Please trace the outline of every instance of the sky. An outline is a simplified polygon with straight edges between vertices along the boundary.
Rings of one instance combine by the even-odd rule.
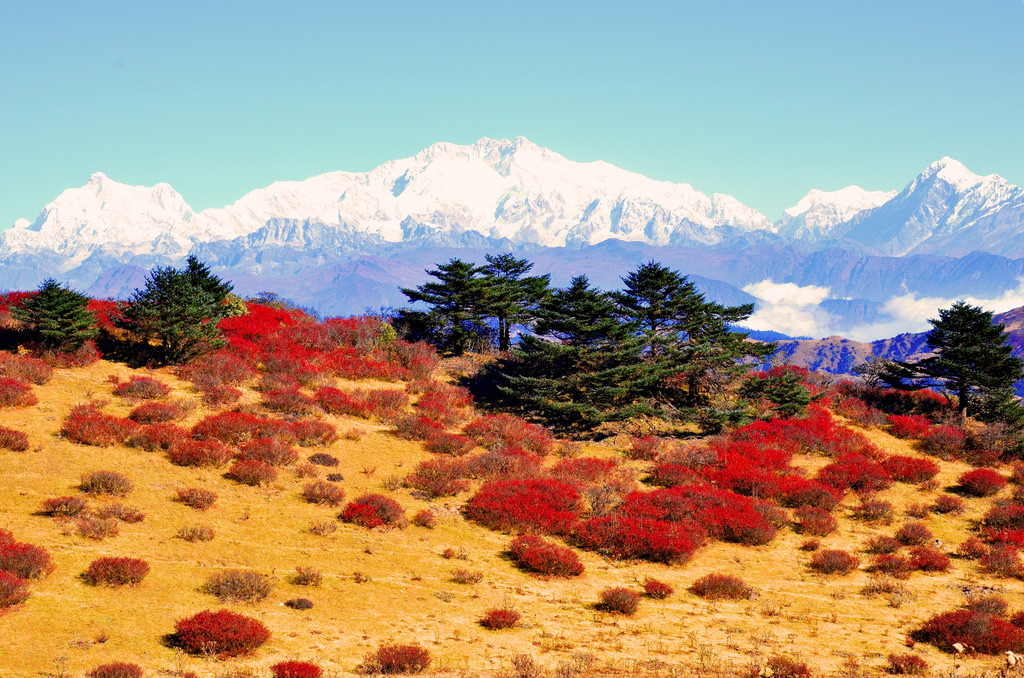
[[[403,1],[259,2],[42,1],[5,4],[0,31],[0,230],[36,214],[66,188],[83,185],[96,170],[126,184],[172,184],[196,210],[230,204],[252,189],[335,170],[366,171],[390,159],[407,157],[438,141],[461,143],[522,135],[575,161],[602,160],[657,179],[691,183],[697,190],[730,194],[774,220],[811,189],[834,190],[853,183],[872,190],[898,190],[933,161],[948,154],[979,174],[995,173],[1024,185],[1024,0],[918,0],[670,2],[495,2]]]

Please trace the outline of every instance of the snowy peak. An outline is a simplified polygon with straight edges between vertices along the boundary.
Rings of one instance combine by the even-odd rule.
[[[918,177],[919,184],[933,177],[937,178],[961,191],[968,189],[982,182],[984,178],[972,172],[958,161],[947,156],[933,163],[923,172]],[[990,174],[988,178],[1000,178]]]
[[[875,208],[889,201],[897,194],[896,192],[868,191],[858,186],[849,186],[839,190],[829,192],[813,189],[794,206],[785,210],[782,217],[776,224],[779,233],[785,237],[804,239],[825,239],[833,236],[835,227],[848,221],[861,212]]]

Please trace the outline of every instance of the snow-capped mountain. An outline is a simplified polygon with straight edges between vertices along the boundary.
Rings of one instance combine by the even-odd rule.
[[[875,208],[891,200],[898,192],[868,191],[858,186],[849,186],[838,191],[826,192],[813,189],[794,206],[785,210],[782,217],[775,225],[779,235],[789,238],[808,240],[822,240],[835,237],[834,228],[847,222],[862,212]]]

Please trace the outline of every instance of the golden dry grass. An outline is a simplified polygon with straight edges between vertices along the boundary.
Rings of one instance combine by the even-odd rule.
[[[108,412],[125,415],[132,407],[113,396],[106,375],[129,376],[131,369],[102,361],[85,369],[59,370],[50,384],[35,389],[41,404],[29,408],[0,410],[0,424],[28,432],[33,450],[22,453],[0,451],[0,526],[50,551],[58,567],[45,580],[33,584],[30,600],[0,617],[0,676],[78,675],[109,661],[131,661],[147,667],[147,677],[190,670],[205,678],[239,667],[262,669],[285,659],[312,661],[341,676],[354,670],[364,655],[385,641],[420,642],[433,653],[434,671],[485,676],[508,668],[513,655],[524,654],[558,675],[601,673],[681,675],[743,670],[773,655],[791,655],[826,673],[880,672],[888,652],[907,652],[906,635],[930,614],[962,605],[964,587],[993,586],[1017,609],[1024,609],[1020,581],[984,578],[973,563],[955,559],[948,574],[916,573],[904,583],[912,598],[894,605],[883,596],[867,597],[859,593],[871,576],[862,569],[846,577],[822,577],[807,570],[808,555],[797,548],[805,538],[788,530],[762,548],[720,544],[704,548],[684,567],[614,562],[581,552],[587,573],[573,580],[539,579],[517,570],[504,555],[510,537],[465,522],[459,510],[467,495],[428,504],[404,490],[384,491],[388,478],[403,476],[428,455],[419,444],[395,439],[378,424],[358,419],[328,418],[342,431],[358,427],[368,432],[360,441],[341,440],[325,449],[303,449],[303,455],[325,450],[342,460],[339,467],[320,472],[340,472],[348,498],[372,491],[394,495],[410,514],[432,505],[441,517],[435,530],[416,527],[380,533],[340,523],[335,533],[321,538],[306,531],[313,521],[333,520],[339,510],[306,504],[299,495],[305,481],[285,470],[271,488],[249,488],[223,479],[222,471],[171,466],[163,456],[122,447],[98,448],[73,444],[55,435],[71,406],[92,398],[109,399]],[[226,606],[261,620],[274,633],[270,642],[251,657],[219,662],[184,656],[162,643],[178,618],[222,605],[199,589],[209,574],[225,568],[248,568],[269,575],[276,584],[270,597],[256,604]],[[135,482],[135,490],[123,502],[146,512],[144,522],[122,526],[120,535],[100,542],[79,538],[69,526],[36,513],[43,498],[74,494],[81,474],[98,469],[120,470]],[[838,511],[840,530],[820,541],[827,547],[858,551],[873,534],[892,534],[908,504],[930,503],[968,467],[944,462],[938,491],[897,484],[879,496],[895,504],[900,518],[892,525],[864,525],[849,518],[857,499],[850,495]],[[140,586],[118,590],[87,586],[78,575],[99,556],[132,556],[147,559],[153,570]],[[635,617],[622,618],[594,610],[599,591],[609,586],[640,587],[645,577],[654,577],[676,588],[667,601],[644,600]],[[754,600],[708,603],[686,591],[693,580],[709,572],[736,573],[759,592]],[[962,516],[930,516],[926,523],[950,550],[965,539],[991,499],[970,499]],[[510,604],[524,616],[519,628],[494,633],[475,623],[489,608]],[[220,497],[210,511],[198,512],[171,500],[176,489],[191,486],[214,489]],[[185,423],[192,424],[206,414],[194,393],[167,370],[155,375],[197,405]],[[325,574],[322,587],[299,587],[288,581],[296,566],[313,566]],[[180,527],[205,523],[217,531],[213,541],[189,543],[175,537]],[[915,454],[910,445],[876,430],[864,431],[875,443],[892,452]],[[954,659],[928,646],[916,649],[941,674],[953,669]],[[958,659],[961,672],[998,668],[1001,658]],[[450,573],[458,567],[485,573],[479,584],[454,584]],[[309,597],[316,606],[307,612],[288,609],[282,602],[294,597]],[[588,444],[584,454],[618,455],[612,444]],[[457,548],[466,559],[444,559],[440,554],[447,547]],[[810,469],[823,465],[818,457],[797,460]]]

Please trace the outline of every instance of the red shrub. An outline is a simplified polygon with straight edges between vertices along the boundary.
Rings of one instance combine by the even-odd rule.
[[[321,481],[315,481],[304,485],[302,494],[304,499],[309,503],[336,506],[340,504],[344,501],[345,494],[343,489],[339,486],[329,482]]]
[[[431,658],[428,650],[418,645],[406,645],[388,644],[380,646],[373,657],[372,661],[374,672],[385,674],[406,674],[419,673],[427,669],[431,663]]]
[[[454,456],[463,456],[471,451],[477,445],[473,439],[463,435],[446,433],[437,433],[425,443],[425,448],[432,453]]]
[[[578,525],[572,535],[573,542],[581,547],[618,559],[639,559],[670,564],[679,564],[687,561],[705,540],[700,524],[647,519],[610,515],[592,518]]]
[[[903,524],[896,532],[894,536],[901,543],[905,545],[921,545],[933,540],[933,534],[923,522],[911,521]]]
[[[223,412],[206,417],[192,428],[192,433],[195,438],[217,440],[229,445],[238,445],[256,438],[278,438],[290,442],[296,438],[289,423],[275,418],[258,416],[240,412]]]
[[[892,434],[899,438],[913,438],[917,439],[922,438],[927,434],[931,426],[931,422],[927,417],[920,415],[890,415],[889,420],[892,426]]]
[[[85,538],[99,540],[119,535],[119,522],[113,518],[82,517],[76,522],[76,530],[79,535]]]
[[[514,530],[535,530],[546,533],[563,534],[569,531],[578,519],[577,513],[580,497],[574,486],[555,479],[530,478],[526,479],[494,480],[483,485],[467,504],[465,510],[467,517],[491,529],[507,531]]]
[[[83,580],[92,585],[102,585],[114,587],[137,584],[149,573],[150,567],[145,560],[127,557],[103,557],[93,561],[82,575]]]
[[[134,663],[118,662],[113,663],[101,665],[90,671],[85,674],[87,678],[141,678],[143,674],[143,669]]]
[[[845,397],[840,399],[836,409],[838,414],[850,420],[860,426],[868,427],[875,426],[880,426],[886,423],[887,418],[885,413],[856,398]]]
[[[758,545],[770,542],[775,536],[778,529],[761,515],[756,502],[749,498],[724,490],[702,485],[690,485],[657,490],[650,492],[632,492],[624,498],[621,512],[629,517],[699,524],[707,535],[720,540],[750,545]]]
[[[852,489],[858,491],[876,491],[889,487],[892,482],[890,475],[884,467],[859,454],[845,454],[836,461],[826,466],[819,471],[817,479],[824,484],[840,490]]]
[[[929,430],[922,440],[922,449],[929,454],[933,455],[945,460],[956,458],[962,454],[966,440],[966,436],[963,430],[957,427],[948,425],[939,425]]]
[[[220,467],[232,460],[235,455],[234,451],[226,445],[215,440],[187,440],[182,443],[171,448],[168,452],[168,458],[172,464],[191,467]]]
[[[308,419],[291,422],[291,431],[298,444],[303,447],[323,446],[328,445],[338,440],[338,435],[334,426],[326,422]]]
[[[490,448],[510,446],[519,447],[542,456],[551,452],[554,445],[554,436],[546,429],[509,414],[499,414],[480,417],[464,427],[464,434],[473,438],[482,446]]]
[[[0,449],[6,449],[12,451],[19,452],[26,451],[29,447],[29,440],[27,434],[19,431],[0,426]]]
[[[44,385],[52,378],[53,368],[42,360],[26,355],[21,355],[0,351],[0,382],[7,378],[39,385]]]
[[[0,407],[26,407],[34,405],[38,403],[38,399],[32,392],[32,388],[28,385],[16,379],[4,377],[0,377]]]
[[[992,546],[986,553],[979,558],[979,563],[984,570],[997,576],[1012,577],[1021,576],[1024,572],[1020,562],[1018,548],[1011,545],[998,544]]]
[[[584,567],[575,552],[568,548],[560,546],[533,535],[522,535],[511,541],[510,550],[513,559],[518,566],[526,570],[544,575],[563,577],[571,577],[580,575],[584,571]]]
[[[911,566],[916,570],[934,572],[946,572],[950,566],[950,557],[932,545],[913,546],[910,550]]]
[[[86,501],[79,497],[65,496],[60,497],[49,498],[42,501],[40,512],[45,515],[57,518],[73,518],[78,517],[84,514],[88,511],[88,505]]]
[[[270,668],[274,678],[321,678],[323,671],[318,665],[312,663],[299,661],[285,661],[274,664]]]
[[[0,570],[0,609],[17,605],[26,600],[29,596],[28,582],[25,580],[9,572]]]
[[[532,477],[539,474],[542,461],[542,457],[521,448],[511,447],[506,447],[487,451],[466,458],[466,463],[470,473],[477,478],[482,478],[491,480],[501,478],[507,479]]]
[[[674,591],[672,586],[664,582],[649,577],[644,580],[644,591],[646,596],[653,599],[665,599],[672,595]]]
[[[416,468],[404,481],[405,486],[415,489],[429,499],[445,496],[453,496],[469,489],[469,483],[466,477],[468,472],[466,464],[457,459],[438,458],[423,461]]]
[[[381,389],[371,390],[363,389],[343,391],[333,387],[322,387],[315,392],[314,398],[319,407],[329,414],[354,416],[362,418],[373,418],[388,421],[398,417],[405,412],[409,402],[408,394],[396,389]]]
[[[954,652],[953,645],[958,644],[971,647],[976,652],[984,654],[997,654],[1007,651],[1024,652],[1024,631],[1005,620],[988,614],[966,610],[957,610],[936,615],[926,621],[922,627],[913,633],[913,638],[921,642],[926,642],[948,652]]]
[[[437,384],[435,387],[422,393],[416,403],[416,409],[422,415],[442,423],[447,426],[455,425],[467,419],[470,414],[468,409],[472,402],[472,397],[463,389],[455,387],[443,387]]]
[[[274,466],[287,466],[297,461],[299,456],[296,450],[287,443],[277,438],[256,438],[240,446],[239,460],[258,461]]]
[[[892,522],[894,515],[894,507],[890,502],[879,499],[864,499],[860,505],[854,508],[853,514],[856,518],[869,522],[879,522],[887,524]]]
[[[884,554],[895,553],[904,545],[896,539],[892,537],[882,535],[878,535],[870,539],[867,543],[865,549],[868,553],[877,554]]]
[[[227,610],[212,612],[207,610],[178,621],[175,625],[175,636],[177,644],[188,653],[202,655],[210,654],[222,659],[251,653],[270,639],[270,632],[261,622]]]
[[[935,502],[931,508],[934,513],[943,514],[957,514],[962,513],[965,507],[965,503],[961,498],[946,494],[942,494],[937,497]]]
[[[134,487],[131,480],[119,472],[102,470],[81,475],[79,489],[86,494],[99,495],[106,495],[122,497],[130,493]]]
[[[626,455],[629,459],[651,461],[658,459],[659,453],[665,443],[663,439],[656,436],[651,435],[640,437],[633,437],[630,441],[630,448],[626,451]]]
[[[892,455],[882,461],[881,465],[895,481],[917,484],[931,479],[939,472],[939,465],[932,460],[902,455]]]
[[[984,497],[997,493],[1007,485],[1007,479],[993,469],[979,468],[962,474],[958,480],[958,485],[963,492],[974,497]]]
[[[163,402],[147,402],[136,407],[129,413],[128,418],[140,424],[151,424],[171,421],[179,419],[186,415],[186,411],[176,404]]]
[[[802,534],[822,537],[832,533],[837,528],[838,524],[837,520],[829,513],[823,509],[819,509],[808,506],[803,506],[795,511],[795,517],[797,521],[798,531]]]
[[[227,350],[218,350],[206,354],[180,368],[179,373],[182,378],[189,380],[200,390],[207,391],[225,387],[241,385],[256,375],[256,371],[246,362]]]
[[[977,537],[972,536],[959,545],[957,552],[957,556],[961,558],[972,560],[978,559],[988,554],[989,548],[982,540]]]
[[[278,475],[277,469],[270,465],[260,461],[235,461],[226,473],[226,477],[242,484],[252,486],[268,485],[276,480]]]
[[[784,476],[778,480],[779,501],[783,506],[794,507],[808,506],[827,511],[834,509],[842,499],[842,493],[838,490],[822,483],[797,476]]]
[[[340,517],[343,521],[353,523],[370,529],[382,526],[387,526],[404,528],[407,524],[404,509],[394,499],[378,494],[366,494],[359,497],[347,505]]]
[[[262,406],[269,410],[293,416],[305,416],[322,412],[320,408],[313,399],[297,390],[282,389],[269,391],[263,394],[261,402]]]
[[[872,572],[883,574],[893,577],[900,578],[907,578],[913,568],[912,561],[908,558],[897,554],[887,553],[882,553],[874,556],[868,569]]]
[[[171,393],[170,387],[150,377],[134,375],[129,377],[129,381],[122,381],[116,377],[109,378],[115,385],[112,394],[131,400],[139,400],[162,399]]]
[[[242,395],[242,391],[234,387],[223,385],[215,385],[202,390],[202,400],[205,405],[209,407],[216,407],[233,404],[239,401]]]
[[[215,503],[218,495],[213,491],[201,488],[184,488],[176,491],[175,500],[182,503],[191,508],[202,511],[209,509]]]
[[[433,510],[427,509],[423,509],[416,513],[412,521],[414,525],[420,526],[429,529],[433,529],[437,524],[437,517]]]
[[[82,404],[74,406],[63,423],[60,431],[61,435],[75,443],[97,446],[109,446],[123,443],[136,431],[137,425],[133,421],[105,414],[91,404]]]
[[[521,614],[514,610],[503,608],[489,610],[479,621],[480,625],[490,630],[498,630],[511,628],[515,627],[521,618]]]
[[[169,423],[158,423],[136,427],[126,442],[128,446],[152,452],[157,450],[168,451],[190,441],[189,434],[187,430],[175,424]]]
[[[698,482],[699,478],[699,474],[693,469],[687,466],[681,464],[666,462],[655,464],[651,470],[646,482],[658,487],[670,487]]]
[[[753,597],[754,590],[740,578],[736,576],[722,573],[710,573],[699,578],[690,586],[690,591],[703,598],[712,600],[725,599],[737,600]]]
[[[813,555],[810,564],[811,568],[824,574],[833,574],[844,575],[848,574],[859,567],[860,561],[857,557],[845,551],[836,549],[831,549],[827,550],[820,550]]]
[[[608,612],[627,615],[631,615],[635,613],[638,607],[641,597],[638,593],[622,587],[614,587],[605,589],[600,593],[600,598],[596,608]]]
[[[886,667],[886,672],[895,675],[924,675],[928,673],[929,667],[928,663],[920,656],[912,654],[888,654],[887,659],[888,663]]]
[[[569,459],[561,459],[550,470],[551,475],[567,482],[581,484],[595,484],[603,482],[617,466],[618,462],[614,459],[589,457],[578,457]]]
[[[48,552],[42,548],[34,545],[15,541],[9,538],[0,538],[0,571],[10,573],[22,579],[32,580],[42,578],[54,569],[54,565]]]
[[[118,503],[104,505],[95,512],[95,517],[102,519],[112,518],[122,522],[132,524],[142,522],[146,516],[141,510]]]
[[[1017,529],[1024,529],[1024,504],[1020,504],[1015,502],[1007,502],[995,501],[990,509],[987,511],[982,520],[982,524],[990,528]]]
[[[408,440],[412,440],[427,441],[445,433],[443,425],[426,417],[408,416],[400,418],[393,422],[393,432],[397,437]]]

